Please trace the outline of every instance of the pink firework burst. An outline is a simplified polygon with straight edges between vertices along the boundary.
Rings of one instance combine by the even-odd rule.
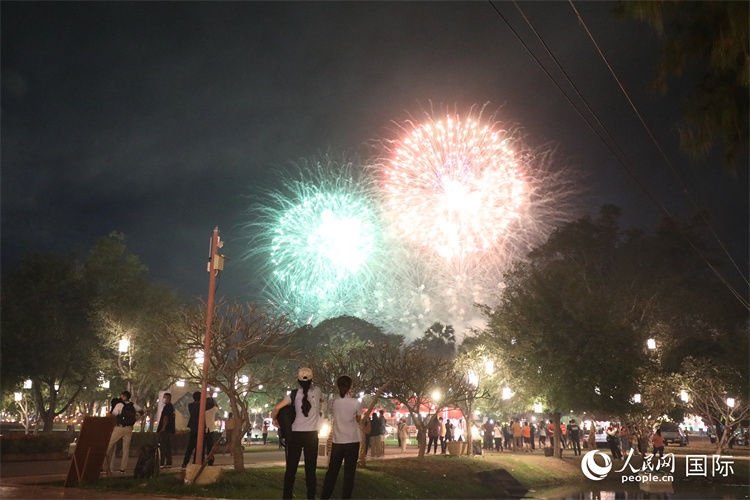
[[[503,243],[514,222],[521,216],[528,199],[529,190],[522,169],[523,159],[514,150],[510,135],[502,129],[496,129],[471,117],[465,118],[455,115],[448,115],[438,120],[430,119],[418,125],[412,124],[403,137],[395,141],[390,149],[392,155],[383,170],[386,202],[394,217],[397,229],[411,241],[449,260],[469,258],[488,251]]]

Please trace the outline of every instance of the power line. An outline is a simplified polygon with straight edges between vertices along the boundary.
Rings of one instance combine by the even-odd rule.
[[[680,183],[683,191],[695,210],[709,229],[719,246],[728,258],[746,284],[750,285],[750,282],[732,256],[716,232],[709,219],[705,217],[702,209],[699,204],[695,201],[687,184],[678,171],[653,133],[622,83],[577,9],[572,0],[568,0],[580,23],[615,81],[641,124],[675,179]]]
[[[657,205],[671,220],[675,219],[667,208],[660,202],[640,179],[624,158],[626,156],[608,129],[602,122],[583,96],[567,73],[538,33],[531,25],[532,30],[541,41],[550,55],[567,78],[567,82],[574,90],[603,132],[597,129],[578,107],[569,95],[534,53],[525,41],[513,27],[508,20],[495,5],[492,0],[488,0],[489,4],[544,73],[549,78],[591,130],[604,144],[622,167],[653,203]],[[730,292],[746,309],[750,309],[750,304],[723,276],[693,242],[690,238],[683,234],[684,238],[690,246],[701,258],[714,274]],[[524,16],[525,21],[530,25],[530,21]],[[516,6],[520,12],[520,8],[516,3]]]

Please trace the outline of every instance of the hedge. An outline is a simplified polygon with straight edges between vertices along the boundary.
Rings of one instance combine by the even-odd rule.
[[[68,433],[47,433],[34,435],[32,434],[27,435],[22,433],[8,433],[0,436],[0,453],[4,454],[23,454],[68,452],[69,445],[73,440],[73,436]]]

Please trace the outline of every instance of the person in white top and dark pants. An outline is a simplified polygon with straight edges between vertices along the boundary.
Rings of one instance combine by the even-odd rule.
[[[274,408],[273,415],[274,424],[278,426],[277,416],[280,409],[290,404],[294,404],[295,414],[291,435],[287,441],[286,470],[284,480],[283,499],[291,499],[297,470],[302,452],[304,451],[307,498],[314,499],[316,492],[316,470],[318,450],[318,433],[320,421],[320,406],[323,400],[320,389],[312,385],[312,370],[308,368],[300,368],[298,372],[298,383],[300,387],[296,392],[294,401],[290,400],[292,395],[288,395]]]
[[[344,463],[344,480],[342,498],[349,499],[352,495],[360,444],[360,430],[358,424],[362,417],[362,408],[360,402],[356,399],[351,398],[349,394],[352,386],[352,379],[347,376],[342,376],[337,379],[337,385],[340,397],[333,400],[330,405],[330,412],[333,419],[332,440],[333,442],[328,470],[325,479],[321,499],[329,499],[333,491],[342,462]]]

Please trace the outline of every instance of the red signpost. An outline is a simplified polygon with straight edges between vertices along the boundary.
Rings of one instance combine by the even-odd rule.
[[[205,422],[205,416],[207,395],[208,373],[210,361],[210,351],[211,329],[213,310],[216,276],[219,270],[223,268],[222,257],[218,256],[218,250],[221,245],[219,235],[219,227],[214,227],[209,256],[208,270],[210,275],[207,307],[206,330],[203,355],[203,380],[201,393],[195,463],[203,465],[203,449]]]

